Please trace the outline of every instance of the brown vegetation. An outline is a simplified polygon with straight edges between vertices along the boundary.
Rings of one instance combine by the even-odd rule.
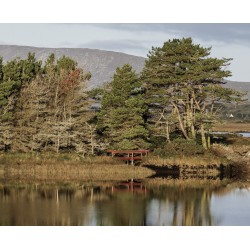
[[[147,179],[146,182],[147,185],[152,186],[159,185],[172,186],[180,188],[188,188],[186,187],[193,188],[199,188],[203,187],[212,188],[226,186],[233,181],[226,179],[222,181],[219,179],[218,178],[214,179],[209,179],[204,176],[204,178],[196,178],[182,179],[164,178],[166,179],[161,178]]]
[[[187,167],[198,167],[202,166],[206,167],[211,166],[215,166],[219,167],[221,164],[226,165],[230,162],[228,161],[227,161],[225,157],[222,157],[216,156],[212,154],[208,154],[206,155],[186,156],[180,155],[166,158],[162,158],[158,156],[152,156],[146,159],[144,163],[147,164],[160,166],[164,167],[165,166],[179,166],[180,168]]]
[[[250,123],[236,123],[225,121],[223,123],[219,123],[215,124],[213,131],[228,132],[250,132]]]
[[[60,181],[101,181],[121,180],[128,179],[138,179],[145,178],[153,174],[153,171],[142,167],[127,165],[108,157],[91,157],[83,159],[80,158],[75,155],[66,154],[62,155],[40,154],[33,156],[30,154],[2,154],[0,157],[0,162],[4,171],[4,178],[32,181],[37,180],[37,181],[46,180],[51,181],[55,180]]]

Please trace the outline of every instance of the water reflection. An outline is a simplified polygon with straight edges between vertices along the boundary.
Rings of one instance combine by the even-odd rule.
[[[150,201],[148,205],[147,218],[148,218],[147,223],[149,225],[185,225],[189,226],[198,225],[212,225],[212,218],[210,210],[211,192],[210,190],[202,189],[188,189],[182,190],[175,188],[164,188],[160,193],[156,194],[155,198]]]
[[[159,185],[145,185],[139,182],[122,182],[111,185],[87,187],[82,186],[77,189],[53,187],[24,187],[20,188],[10,187],[4,187],[0,189],[0,225],[110,225],[114,226],[119,225],[156,225],[217,225],[230,224],[229,221],[233,221],[233,224],[240,225],[242,220],[228,218],[225,213],[226,209],[220,210],[222,206],[230,210],[230,206],[233,207],[239,196],[235,195],[234,189],[230,189],[223,187],[203,187],[191,188],[172,185],[173,186]],[[244,210],[245,205],[241,198],[242,205],[236,209],[244,211],[244,223],[250,223],[250,212]],[[248,189],[245,195],[245,201],[249,203],[250,197]],[[224,196],[232,198],[223,200]],[[220,204],[218,208],[216,204]],[[236,217],[240,217],[239,213]]]

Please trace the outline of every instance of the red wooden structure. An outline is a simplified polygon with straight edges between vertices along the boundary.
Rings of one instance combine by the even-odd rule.
[[[137,181],[132,179],[131,180],[125,181],[120,182],[115,185],[111,187],[112,192],[129,192],[144,193],[144,195],[147,191],[146,187],[141,181]]]
[[[117,157],[119,159],[124,161],[128,163],[131,162],[132,165],[134,165],[134,162],[137,161],[141,161],[143,157],[144,157],[148,156],[149,152],[149,150],[145,150],[141,149],[139,150],[107,150],[106,152],[111,154],[112,157]]]

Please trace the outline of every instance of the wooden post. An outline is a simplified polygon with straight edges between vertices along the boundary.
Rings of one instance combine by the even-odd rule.
[[[58,187],[56,190],[56,203],[59,204],[58,190]]]
[[[133,179],[131,179],[131,190],[133,193]]]

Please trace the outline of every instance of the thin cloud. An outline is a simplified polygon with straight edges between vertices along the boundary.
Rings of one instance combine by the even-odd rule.
[[[100,28],[132,32],[158,32],[165,33],[171,35],[186,37],[188,36],[197,38],[204,41],[216,41],[226,43],[240,42],[246,43],[250,43],[250,23],[224,23],[226,24],[218,23],[210,23],[212,24],[204,23],[188,23],[174,24],[166,23],[162,24],[156,23],[144,23],[140,24],[88,24],[91,25],[97,26]]]
[[[101,49],[105,50],[109,50],[121,52],[132,51],[137,51],[137,53],[141,54],[145,54],[145,50],[146,52],[148,49],[147,41],[129,40],[125,40],[95,40],[88,43],[84,43],[79,45],[79,47],[86,48]]]

